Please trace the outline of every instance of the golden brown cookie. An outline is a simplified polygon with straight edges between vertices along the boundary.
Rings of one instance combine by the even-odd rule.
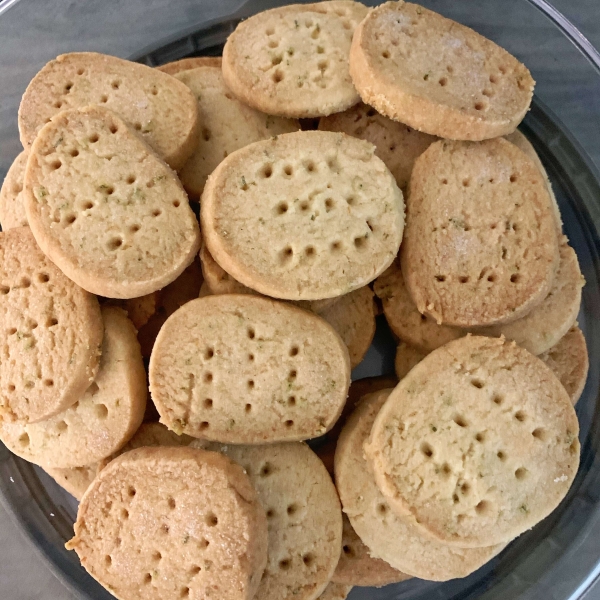
[[[319,597],[319,600],[345,600],[350,592],[353,586],[348,586],[341,584],[334,583],[330,583],[325,590]]]
[[[44,469],[58,484],[76,499],[80,501],[87,489],[95,477],[98,471],[98,463],[86,466],[70,468],[48,468]]]
[[[164,72],[170,75],[174,75],[183,71],[207,66],[220,68],[222,63],[221,57],[203,56],[201,57],[190,57],[171,62],[155,67],[156,69]]]
[[[397,347],[395,358],[395,371],[398,378],[401,379],[405,377],[413,367],[417,365],[427,354],[420,351],[402,341],[400,341]]]
[[[23,188],[24,176],[28,155],[24,150],[15,159],[8,171],[0,190],[0,222],[3,231],[13,228],[27,225],[27,221],[23,199]]]

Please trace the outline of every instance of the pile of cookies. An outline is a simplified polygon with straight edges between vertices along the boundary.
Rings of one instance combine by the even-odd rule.
[[[584,282],[544,169],[529,141],[516,129],[529,108],[535,84],[527,68],[498,46],[469,29],[415,4],[391,1],[373,9],[349,0],[335,0],[272,9],[241,22],[225,44],[222,58],[197,56],[154,68],[95,53],[72,53],[51,61],[31,80],[19,109],[22,147],[0,190],[0,336],[0,438],[15,454],[40,466],[81,502],[70,542],[86,570],[117,598],[260,600],[344,600],[353,586],[381,586],[414,577],[438,581],[468,576],[555,509],[570,489],[579,464],[578,422],[573,406],[583,391],[588,363],[585,340],[576,323]],[[361,363],[373,339],[379,309],[397,338],[396,376],[351,381],[351,370]]]

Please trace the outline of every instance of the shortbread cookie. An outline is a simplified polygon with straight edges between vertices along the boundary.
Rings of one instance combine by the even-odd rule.
[[[343,112],[322,118],[319,123],[319,130],[341,132],[368,141],[376,146],[375,154],[382,159],[395,178],[398,185],[404,192],[407,188],[414,163],[417,157],[425,151],[437,138],[415,130],[403,124],[391,120],[381,115],[374,108],[361,103]]]
[[[0,364],[0,420],[27,422],[31,423],[52,417],[71,406],[81,397],[96,375],[102,345],[103,325],[98,301],[67,278],[39,249],[28,227],[21,227],[0,233],[0,327],[3,349]]]
[[[568,240],[564,236],[559,247],[560,259],[551,290],[543,301],[528,314],[514,322],[507,324],[475,329],[474,333],[480,335],[499,336],[504,335],[507,339],[515,341],[522,347],[537,355],[547,351],[558,343],[566,334],[575,322],[580,308],[582,291],[585,281],[580,270],[576,253],[568,244]]]
[[[348,518],[344,513],[343,520],[342,553],[332,579],[339,584],[357,586],[380,587],[403,581],[411,577],[393,568],[383,560],[372,557],[369,550],[364,544],[353,529]]]
[[[248,295],[207,296],[189,302],[171,316],[161,329],[153,349],[149,368],[150,390],[162,422],[174,431],[214,441],[236,443],[255,443],[300,440],[322,435],[332,427],[343,408],[350,381],[350,363],[347,349],[336,331],[320,317],[287,304]]]
[[[18,155],[9,169],[0,190],[0,222],[3,231],[13,228],[27,225],[27,221],[23,199],[23,189],[24,175],[28,157],[27,152],[23,151]]]
[[[126,122],[174,169],[180,168],[191,154],[196,144],[199,129],[197,103],[191,91],[182,83],[159,71],[137,63],[102,54],[83,52],[62,55],[48,63],[32,80],[26,90],[19,109],[19,132],[24,149],[30,148],[37,135],[44,125],[59,112],[69,109],[78,109],[93,105],[101,105],[115,113]],[[54,141],[60,144],[58,135]]]
[[[375,154],[371,144],[340,133],[305,131],[288,134],[246,146],[223,160],[208,180],[201,202],[201,220],[206,246],[218,264],[241,283],[265,295],[292,300],[329,298],[348,293],[368,283],[389,266],[398,250],[404,226],[404,208],[402,194],[389,170]]]
[[[558,236],[562,237],[562,229],[563,225],[559,207],[547,173],[538,155],[533,146],[525,136],[519,130],[515,130],[514,132],[505,136],[506,139],[521,149],[534,163],[541,172],[547,186],[549,195],[552,203]]]
[[[558,242],[551,203],[543,176],[522,151],[503,138],[476,143],[443,141],[432,144],[416,161],[411,178],[407,207],[408,215],[402,253],[402,271],[408,289],[419,311],[435,318],[438,323],[464,327],[483,326],[514,321],[528,313],[546,297],[551,288],[559,259]]]
[[[393,388],[398,382],[394,376],[378,376],[360,379],[352,381],[348,392],[348,396],[341,415],[331,430],[319,438],[311,442],[311,446],[325,465],[329,473],[333,476],[333,467],[335,451],[339,435],[346,420],[362,396],[386,388]]]
[[[171,62],[155,67],[157,69],[171,75],[175,75],[178,73],[200,67],[214,67],[221,68],[222,62],[221,57],[203,56],[201,57],[190,57]]]
[[[124,445],[135,433],[143,419],[147,395],[146,376],[135,329],[122,310],[115,307],[103,307],[104,335],[99,371],[93,383],[75,404],[50,419],[28,424],[21,421],[0,422],[0,439],[13,452],[24,459],[44,467],[67,468],[88,465],[109,456]]]
[[[348,59],[354,28],[362,17],[340,16],[333,10],[322,9],[327,3],[286,6],[259,13],[240,23],[228,39],[223,50],[223,74],[226,84],[241,101],[265,113],[289,117],[319,117],[342,111],[357,103],[360,99],[350,77]],[[356,2],[354,10],[366,14],[367,8]]]
[[[100,472],[82,499],[74,528],[76,536],[65,545],[76,551],[84,568],[102,585],[121,600],[136,600],[142,596],[149,600],[163,600],[167,598],[218,598],[222,600],[251,600],[257,590],[267,558],[267,528],[266,517],[248,477],[239,466],[218,453],[183,447],[139,448],[122,455]]]
[[[554,347],[539,356],[553,371],[565,388],[574,406],[577,403],[585,387],[589,366],[589,360],[585,336],[576,324],[569,331]]]
[[[317,313],[336,330],[348,348],[350,358],[351,368],[354,369],[363,359],[372,342],[376,328],[374,294],[369,286],[365,286],[345,295],[332,306]]]
[[[514,343],[502,339],[467,336],[434,351],[416,366],[396,387],[377,416],[365,452],[374,471],[377,484],[393,513],[413,515],[415,524],[430,535],[448,544],[464,547],[475,547],[506,542],[530,528],[556,508],[567,492],[577,471],[579,460],[578,421],[567,393],[554,374],[542,361]]]
[[[244,446],[213,444],[208,449],[220,451],[243,467],[256,491],[258,499],[266,512],[269,532],[267,566],[255,597],[263,600],[312,600],[319,597],[326,587],[337,565],[342,544],[342,514],[337,492],[329,475],[320,460],[310,448],[302,443],[289,443],[258,446]]]
[[[393,333],[412,347],[426,354],[435,349],[449,342],[465,335],[465,331],[458,328],[437,324],[433,318],[419,312],[406,287],[400,267],[399,261],[395,261],[382,275],[377,278],[374,284],[374,292],[381,299],[385,317]]]
[[[345,600],[353,587],[345,585],[336,583],[329,583],[324,592],[319,596],[319,600]]]
[[[175,77],[191,89],[197,99],[201,130],[196,147],[190,158],[179,171],[179,176],[184,187],[192,198],[198,199],[202,192],[207,178],[223,159],[236,150],[249,144],[275,136],[300,130],[297,121],[270,116],[247,106],[234,97],[224,83],[221,67],[203,66],[179,73]]]
[[[132,298],[148,294],[170,283],[191,263],[200,246],[199,228],[184,191],[175,175],[123,121],[104,108],[92,107],[84,109],[64,111],[42,129],[31,148],[26,172],[24,198],[28,221],[36,240],[44,252],[68,277],[92,293],[115,298]]]
[[[136,328],[138,330],[145,325],[156,312],[159,300],[159,292],[153,292],[149,294],[138,298],[127,299],[124,303],[124,307],[130,319]]]
[[[70,468],[48,468],[44,469],[57,483],[77,500],[81,500],[85,492],[96,476],[98,471],[98,462],[92,465]]]
[[[417,365],[427,354],[417,349],[402,341],[400,341],[397,348],[395,358],[395,371],[398,378],[401,379],[405,377],[413,367]]]
[[[535,83],[526,67],[505,50],[471,29],[416,4],[399,1],[386,3],[372,10],[356,29],[350,53],[350,74],[362,100],[386,116],[424,132],[445,138],[464,140],[481,140],[511,133],[523,119],[530,105]]]

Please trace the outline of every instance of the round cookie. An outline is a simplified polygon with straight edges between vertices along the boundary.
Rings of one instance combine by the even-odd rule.
[[[164,72],[170,75],[175,75],[181,72],[200,67],[214,67],[221,68],[222,62],[222,57],[203,56],[201,57],[190,57],[167,63],[155,67],[156,69]]]
[[[534,82],[528,69],[504,49],[470,29],[416,4],[399,1],[385,3],[371,11],[356,29],[350,53],[350,74],[362,100],[386,116],[421,131],[444,138],[476,141],[500,136],[513,132],[525,115],[532,100]]]
[[[70,280],[40,251],[28,227],[19,227],[0,233],[0,328],[3,351],[0,361],[0,418],[8,422],[16,420],[32,423],[50,418],[71,406],[80,398],[93,380],[98,369],[103,333],[102,317],[97,299],[80,288]]]
[[[416,527],[447,544],[462,547],[480,547],[485,545],[505,543],[533,526],[555,509],[567,492],[576,474],[579,461],[578,421],[567,393],[554,374],[542,361],[514,343],[502,339],[467,336],[434,351],[409,372],[393,391],[376,418],[365,451],[375,475],[375,479],[391,510],[400,515],[412,515]]]
[[[347,348],[335,330],[320,317],[287,304],[249,295],[224,295],[201,298],[191,301],[171,315],[160,331],[152,352],[149,369],[150,390],[162,422],[174,431],[218,442],[256,444],[266,442],[302,440],[322,435],[332,427],[344,406],[350,381],[350,365]]]
[[[388,324],[393,333],[412,347],[425,354],[449,342],[465,335],[465,331],[458,328],[437,324],[433,318],[419,312],[406,287],[400,266],[399,261],[394,261],[390,267],[375,280],[373,288],[375,293],[381,300],[385,317]]]
[[[508,339],[512,340],[535,355],[539,355],[547,351],[558,343],[574,324],[580,309],[582,289],[585,282],[580,270],[576,253],[568,244],[567,238],[563,236],[559,247],[560,261],[550,290],[545,299],[528,314],[514,322],[502,325],[473,329],[474,334],[498,337],[502,335]]]
[[[64,489],[76,499],[80,501],[91,483],[97,475],[99,466],[97,462],[91,465],[69,468],[45,468],[44,470]]]
[[[397,347],[395,358],[395,371],[398,379],[404,378],[414,366],[416,366],[427,354],[416,349],[401,340]]]
[[[318,312],[318,314],[334,328],[347,346],[349,352],[351,368],[354,369],[363,359],[370,346],[374,336],[376,327],[374,295],[369,286],[365,286],[343,296],[332,306]]]
[[[386,500],[375,484],[373,474],[363,452],[363,445],[368,437],[376,417],[392,391],[388,389],[365,396],[349,418],[340,436],[335,458],[335,473],[337,487],[344,510],[356,532],[369,549],[372,556],[381,558],[398,569],[425,580],[443,581],[466,576],[479,568],[502,550],[504,544],[479,548],[456,548],[431,539],[421,532],[411,517],[398,516],[392,513]]]
[[[390,172],[375,154],[372,144],[338,133],[302,130],[246,146],[225,158],[209,178],[201,201],[201,221],[205,244],[217,263],[239,282],[265,295],[290,300],[309,300],[336,297],[359,288],[371,281],[390,265],[402,240],[404,213],[402,194]]]
[[[131,126],[172,169],[180,169],[193,151],[198,137],[199,127],[196,99],[185,85],[166,74],[138,63],[107,55],[89,52],[63,54],[46,64],[30,82],[23,96],[19,109],[18,122],[21,141],[25,149],[29,149],[42,128],[60,112],[70,109],[79,109],[93,105],[101,105],[117,115]]]
[[[306,5],[290,5],[259,13],[240,23],[228,39],[223,50],[223,76],[228,87],[242,102],[265,113],[289,117],[318,117],[345,110],[358,102],[359,97],[350,78],[348,58],[354,28],[368,9],[359,3],[352,3],[354,15],[342,17],[335,13],[335,6],[327,7],[328,2]],[[336,2],[338,8],[343,4]]]
[[[189,597],[212,597],[224,600],[251,600],[257,590],[267,558],[267,525],[264,511],[247,476],[239,466],[218,453],[183,447],[158,447],[133,450],[112,461],[95,479],[81,501],[74,529],[76,535],[65,546],[77,552],[83,567],[102,585],[121,600],[136,600],[142,595],[148,600],[161,600]]]
[[[23,186],[25,170],[28,156],[27,152],[22,151],[15,159],[8,171],[0,190],[0,222],[3,231],[13,228],[27,225],[27,219],[23,202]]]
[[[462,327],[486,326],[514,321],[528,313],[546,297],[551,288],[559,259],[555,222],[547,187],[540,172],[522,151],[502,138],[477,143],[444,141],[434,143],[417,159],[412,173],[407,204],[407,222],[401,255],[403,277],[419,312],[433,316],[438,323]]]
[[[341,132],[368,141],[376,146],[375,154],[384,162],[395,178],[398,185],[402,190],[406,191],[414,163],[417,157],[425,151],[437,138],[413,129],[403,124],[389,119],[379,114],[373,107],[360,103],[346,111],[321,118],[319,124],[319,130]]]
[[[6,421],[0,422],[0,439],[14,453],[24,459],[44,467],[67,468],[89,465],[110,455],[120,448],[131,438],[142,422],[147,399],[146,376],[135,329],[122,310],[115,307],[103,307],[104,337],[98,373],[93,383],[75,404],[53,417],[37,423],[25,423],[19,420],[12,422]]]
[[[289,443],[258,446],[243,446],[212,444],[209,449],[220,451],[243,467],[256,491],[258,499],[266,512],[269,532],[267,564],[256,597],[262,600],[311,600],[318,597],[328,584],[337,565],[342,544],[342,520],[340,503],[333,483],[323,464],[309,447],[301,443]]]
[[[319,596],[319,600],[345,600],[353,587],[340,584],[334,583],[329,583],[324,592]]]
[[[589,358],[585,338],[579,327],[575,324],[557,344],[539,356],[552,370],[565,388],[574,406],[577,403],[585,387],[589,366]]]
[[[104,108],[90,107],[85,109],[64,111],[43,127],[31,148],[25,178],[24,200],[28,221],[36,240],[46,255],[71,279],[90,292],[112,298],[134,298],[150,293],[172,282],[192,261],[200,246],[199,228],[184,191],[176,176],[122,120]]]
[[[220,67],[202,66],[174,75],[194,92],[198,105],[199,118],[202,125],[196,148],[185,164],[179,171],[180,180],[191,198],[198,199],[202,192],[207,178],[223,159],[234,151],[251,143],[271,137],[299,130],[299,125],[297,121],[275,117],[262,113],[247,106],[234,97],[225,85]]]
[[[343,515],[342,553],[331,581],[341,584],[356,586],[379,587],[406,580],[411,577],[395,569],[383,560],[372,557],[369,550],[355,532],[347,516]]]

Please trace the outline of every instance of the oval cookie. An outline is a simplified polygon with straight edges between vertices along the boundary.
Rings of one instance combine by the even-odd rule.
[[[425,151],[430,144],[438,138],[417,131],[406,125],[391,120],[381,115],[373,108],[365,104],[361,103],[346,111],[322,118],[319,123],[319,130],[341,132],[368,141],[376,147],[375,153],[387,166],[395,178],[398,185],[404,192],[407,188],[414,163],[417,157]]]
[[[248,295],[225,295],[200,298],[186,304],[169,318],[158,335],[150,361],[149,373],[151,394],[164,424],[175,431],[214,441],[236,443],[256,443],[307,439],[323,434],[333,426],[343,408],[350,381],[350,367],[347,349],[337,333],[320,317],[286,304]]]
[[[240,467],[222,455],[197,449],[160,447],[137,449],[122,455],[100,472],[82,499],[74,528],[76,536],[65,545],[76,551],[84,568],[102,585],[121,600],[135,600],[142,596],[149,600],[191,597],[203,598],[212,597],[224,600],[252,600],[256,591],[267,559],[267,525],[264,511],[248,478]]]
[[[407,207],[407,223],[401,257],[404,280],[419,312],[431,315],[439,323],[464,327],[480,326],[511,322],[527,314],[546,297],[551,288],[559,259],[558,244],[553,213],[546,185],[540,172],[521,150],[503,138],[477,143],[442,141],[434,143],[417,159],[411,178]]]
[[[465,335],[465,331],[458,328],[442,325],[438,325],[432,317],[420,313],[408,291],[400,267],[399,261],[394,261],[390,267],[375,280],[373,288],[375,293],[381,300],[385,317],[388,324],[393,333],[403,341],[425,354],[449,342]]]
[[[97,462],[92,465],[69,468],[48,468],[44,469],[58,484],[76,499],[80,501],[91,483],[97,475],[99,466]]]
[[[203,56],[201,57],[190,57],[171,62],[155,67],[156,69],[171,75],[175,75],[182,72],[200,67],[214,67],[221,68],[222,62],[222,57]]]
[[[350,54],[350,73],[362,100],[386,116],[424,132],[444,138],[475,141],[501,136],[512,132],[525,116],[532,99],[534,83],[528,69],[509,53],[471,29],[416,4],[400,2],[387,2],[371,11],[356,29]]]
[[[363,454],[363,445],[368,437],[376,417],[392,390],[388,389],[364,397],[344,426],[336,449],[335,464],[336,482],[344,510],[356,532],[369,549],[372,556],[381,558],[394,567],[422,579],[444,581],[469,575],[501,551],[504,545],[480,548],[455,548],[425,536],[411,521],[411,517],[401,517],[392,513],[385,498],[378,489],[368,463]]]
[[[43,126],[59,112],[69,109],[78,109],[93,105],[101,105],[120,116],[174,169],[180,168],[192,153],[197,140],[199,123],[196,100],[190,90],[182,83],[159,71],[140,64],[115,57],[91,52],[64,54],[49,62],[32,80],[26,90],[19,108],[19,131],[23,147],[28,149]]]
[[[206,245],[216,261],[239,282],[263,294],[289,300],[309,300],[335,297],[350,292],[370,282],[390,264],[397,252],[402,236],[404,221],[402,194],[388,169],[374,154],[374,146],[340,133],[305,131],[284,135],[247,146],[227,157],[209,177],[201,202],[201,222]]]
[[[108,297],[127,298],[139,297],[161,288],[175,279],[193,259],[200,246],[199,228],[184,191],[175,175],[123,121],[104,108],[92,107],[86,109],[65,111],[56,117],[42,129],[31,148],[25,179],[25,206],[29,223],[36,240],[44,252],[67,276],[90,292]]]
[[[299,130],[298,122],[268,115],[253,109],[236,99],[225,85],[220,67],[203,66],[177,74],[176,78],[188,86],[197,99],[201,130],[195,150],[179,172],[179,176],[184,187],[191,197],[198,199],[203,190],[207,178],[223,159],[236,150],[254,142],[274,136]]]
[[[243,467],[256,491],[258,499],[266,512],[269,532],[267,564],[255,598],[263,600],[312,600],[323,592],[331,578],[339,558],[342,541],[342,520],[340,503],[331,478],[320,460],[309,447],[301,443],[290,443],[259,446],[244,446],[213,444],[208,449],[220,451]]]
[[[0,364],[0,417],[8,421],[35,422],[50,418],[74,404],[86,390],[96,375],[102,346],[103,326],[98,301],[71,281],[40,251],[28,227],[21,227],[0,233],[0,328],[4,350]]]
[[[104,325],[104,337],[98,373],[93,383],[75,404],[52,418],[37,423],[9,422],[0,422],[0,439],[13,452],[24,459],[44,467],[67,468],[88,465],[108,456],[120,448],[130,439],[141,424],[144,414],[147,394],[146,377],[135,329],[122,310],[115,307],[103,307],[102,314]]]
[[[25,170],[28,156],[27,152],[22,151],[15,159],[8,171],[0,190],[0,222],[3,231],[13,228],[27,225],[27,219],[23,199],[23,187]]]
[[[427,354],[416,349],[401,340],[397,347],[394,366],[397,377],[401,379],[405,377],[413,367],[417,365]]]
[[[576,253],[568,244],[567,238],[563,237],[559,249],[560,261],[550,290],[545,299],[528,314],[514,322],[507,324],[475,329],[473,332],[479,335],[498,336],[504,335],[508,339],[515,341],[522,347],[537,355],[544,353],[557,344],[566,334],[575,322],[580,308],[582,291],[585,281],[580,270]]]
[[[502,339],[467,336],[434,351],[409,372],[393,391],[376,418],[365,451],[375,474],[376,482],[392,511],[398,514],[411,515],[423,531],[447,544],[463,547],[475,547],[504,543],[530,528],[556,508],[567,492],[576,474],[579,461],[578,421],[567,393],[554,374],[542,361],[514,343]]]
[[[585,387],[589,366],[589,358],[585,338],[579,327],[575,324],[557,344],[539,356],[553,371],[565,388],[574,406],[577,403]]]
[[[373,557],[368,549],[355,532],[347,516],[343,513],[342,553],[332,579],[339,584],[357,586],[380,587],[390,584],[403,581],[411,577],[395,569],[383,560]]]
[[[368,10],[363,5],[356,3],[356,9],[362,13],[359,18],[342,17],[325,7],[325,2],[319,4],[286,6],[259,13],[240,23],[228,39],[223,50],[223,74],[226,84],[241,101],[265,113],[289,117],[317,117],[345,110],[360,100],[350,78],[348,60],[353,31],[357,23]]]

